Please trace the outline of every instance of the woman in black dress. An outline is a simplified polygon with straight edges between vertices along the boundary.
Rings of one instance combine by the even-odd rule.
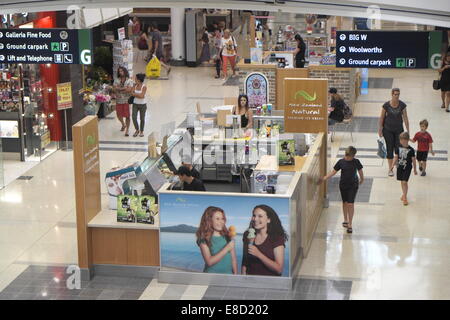
[[[393,167],[394,149],[399,147],[400,143],[399,140],[399,136],[403,131],[403,123],[405,124],[406,130],[409,133],[409,122],[405,103],[399,99],[400,95],[400,89],[394,88],[392,91],[392,98],[382,106],[381,114],[379,120],[379,128],[378,133],[380,138],[384,137],[386,142],[387,156],[389,168]],[[392,177],[394,175],[393,171],[390,169],[388,175]]]
[[[442,108],[446,108],[446,112],[450,112],[450,53],[448,52],[447,52],[445,57],[443,60],[442,66],[439,70],[439,72],[441,76],[440,81],[441,91],[443,103]]]
[[[294,52],[296,66],[294,67],[299,68],[304,68],[305,63],[305,59],[306,45],[303,39],[300,35],[301,34],[297,34],[295,35],[295,39],[297,42],[297,47],[295,51]]]

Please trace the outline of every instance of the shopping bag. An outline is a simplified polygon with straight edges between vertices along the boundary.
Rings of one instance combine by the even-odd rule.
[[[378,146],[378,150],[377,154],[380,158],[385,159],[387,155],[386,146],[386,144],[384,138],[380,138],[380,136],[377,140]]]
[[[153,56],[153,57],[147,65],[146,68],[146,76],[150,78],[157,78],[160,76],[161,66],[159,59],[155,56]]]

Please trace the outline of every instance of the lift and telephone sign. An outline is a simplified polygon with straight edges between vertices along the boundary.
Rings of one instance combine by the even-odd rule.
[[[336,66],[350,68],[403,68],[407,69],[422,68],[428,68],[429,64],[428,59],[429,37],[429,32],[411,32],[407,31],[403,32],[379,31],[342,31],[337,32],[336,51]]]
[[[0,29],[0,63],[15,63],[38,64],[83,64],[88,65],[92,63],[92,43],[91,30],[59,29]]]

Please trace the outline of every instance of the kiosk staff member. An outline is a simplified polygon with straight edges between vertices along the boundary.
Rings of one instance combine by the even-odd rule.
[[[176,174],[180,177],[179,178],[183,183],[183,190],[186,191],[206,191],[203,182],[199,179],[193,177],[191,172],[188,168],[184,166],[180,166]]]
[[[200,173],[193,167],[191,157],[189,156],[184,156],[182,159],[182,165],[190,170],[191,176],[197,179],[200,179]]]

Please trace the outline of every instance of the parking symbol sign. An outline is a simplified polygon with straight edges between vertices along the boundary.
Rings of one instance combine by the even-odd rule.
[[[54,57],[54,63],[63,63],[63,55],[61,54],[55,54]]]
[[[73,63],[73,58],[72,54],[64,54],[64,63]]]
[[[69,43],[67,42],[61,42],[60,45],[60,50],[63,51],[69,51]]]
[[[416,59],[414,58],[407,58],[406,61],[406,67],[411,68],[415,68],[416,66]]]

